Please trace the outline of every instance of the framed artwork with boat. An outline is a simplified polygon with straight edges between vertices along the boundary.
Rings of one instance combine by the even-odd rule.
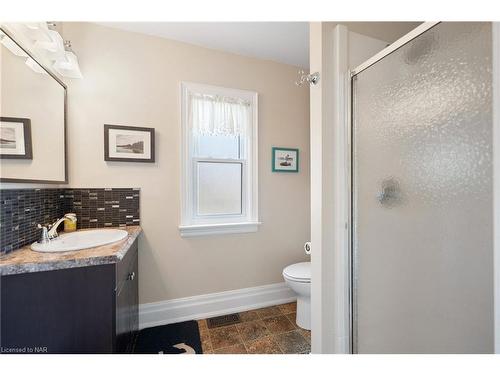
[[[31,127],[31,120],[27,118],[0,117],[0,158],[5,159],[33,159],[32,152]]]
[[[272,172],[288,172],[297,173],[299,170],[299,149],[294,148],[274,147],[272,149]]]
[[[155,162],[155,154],[154,141],[155,129],[153,128],[113,125],[104,124],[104,157],[105,161],[138,162]]]

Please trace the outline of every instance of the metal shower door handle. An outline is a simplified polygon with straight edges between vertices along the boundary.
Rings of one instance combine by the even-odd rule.
[[[401,198],[401,192],[399,182],[394,178],[390,178],[382,181],[381,191],[377,197],[378,201],[383,205],[392,206],[400,202]]]

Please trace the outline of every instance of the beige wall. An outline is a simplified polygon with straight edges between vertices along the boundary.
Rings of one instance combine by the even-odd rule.
[[[71,40],[80,62],[84,79],[68,80],[69,140],[69,180],[72,187],[141,187],[141,221],[144,231],[140,243],[140,302],[144,303],[274,283],[283,281],[281,271],[287,264],[307,260],[301,246],[310,236],[309,169],[309,89],[294,86],[298,67],[243,57],[159,38],[121,31],[91,24],[67,23],[63,25],[64,38]],[[257,233],[185,239],[180,237],[178,229],[180,214],[180,81],[188,81],[256,91],[259,95],[259,205],[262,224]],[[103,128],[105,124],[155,127],[156,131],[157,162],[153,164],[104,162],[103,151]],[[299,174],[271,173],[271,146],[296,147],[300,149],[300,170]]]

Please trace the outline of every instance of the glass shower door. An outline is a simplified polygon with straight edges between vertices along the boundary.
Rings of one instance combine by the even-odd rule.
[[[353,77],[352,238],[353,286],[353,351],[361,353],[493,353],[493,214],[492,191],[492,51],[491,25],[487,23],[440,23],[425,32]]]

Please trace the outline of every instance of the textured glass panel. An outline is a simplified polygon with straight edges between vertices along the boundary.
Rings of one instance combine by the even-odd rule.
[[[493,351],[492,139],[491,27],[490,23],[441,23],[357,75],[353,82],[354,97],[353,218],[355,347],[359,353],[480,353]]]
[[[204,215],[227,214],[241,214],[242,208],[242,163],[198,162],[198,215]]]
[[[197,157],[226,158],[236,159],[240,158],[240,136],[206,135],[200,135],[196,137],[196,149],[195,153]]]

